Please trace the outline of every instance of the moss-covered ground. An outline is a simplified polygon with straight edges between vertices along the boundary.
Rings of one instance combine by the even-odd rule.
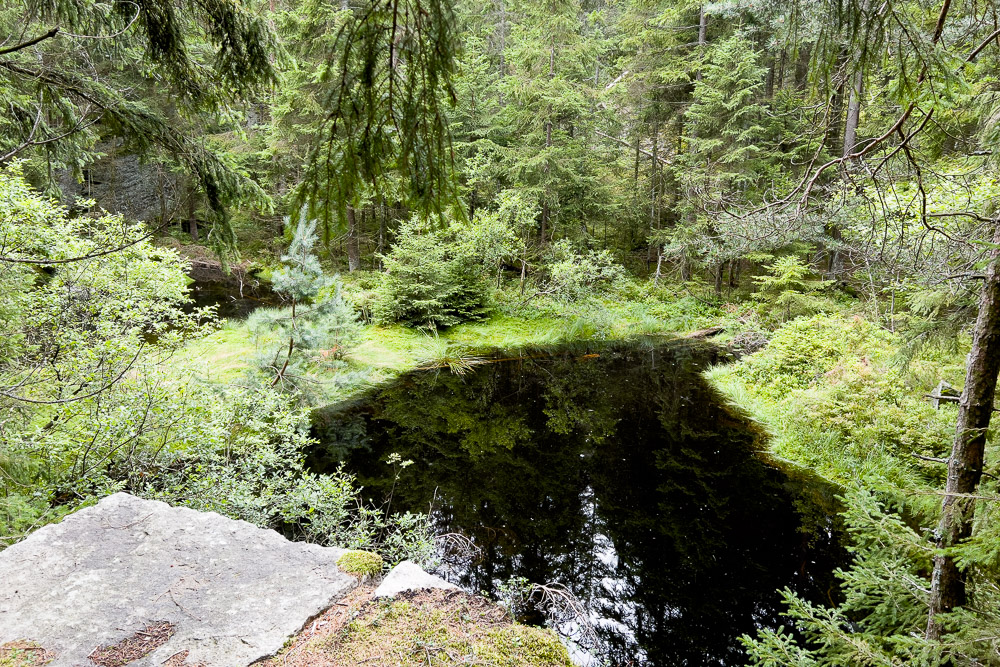
[[[380,555],[368,551],[358,550],[346,551],[337,561],[337,565],[343,570],[349,573],[362,577],[367,577],[379,574],[383,568],[383,560]]]
[[[391,600],[373,600],[371,587],[361,587],[307,626],[283,652],[263,663],[261,667],[317,667],[359,665],[378,667],[417,667],[459,665],[479,665],[483,667],[571,667],[568,651],[551,630],[521,625],[511,621],[505,610],[482,598],[459,591],[425,591],[401,595]]]
[[[507,295],[514,303],[499,303],[488,319],[434,331],[397,325],[365,324],[360,338],[345,355],[343,364],[316,363],[310,372],[318,402],[332,402],[345,399],[361,389],[392,379],[400,374],[422,366],[451,365],[488,350],[530,348],[579,341],[620,340],[635,336],[674,336],[716,325],[727,320],[727,312],[690,297],[676,294],[664,288],[652,289],[645,287],[636,293],[626,292],[581,303],[564,303],[538,300],[525,307],[517,306],[515,295]],[[226,320],[214,333],[190,342],[170,363],[173,369],[194,372],[198,378],[213,382],[237,382],[260,352],[246,323]]]
[[[733,364],[714,368],[706,376],[736,408],[747,412],[769,432],[768,451],[778,459],[809,469],[842,486],[889,487],[930,495],[942,484],[945,468],[939,461],[948,455],[955,421],[956,404],[947,402],[935,408],[927,397],[941,380],[961,388],[968,340],[962,337],[946,345],[927,345],[911,358],[903,354],[907,340],[859,316],[822,315],[790,321],[774,332],[768,347]]]

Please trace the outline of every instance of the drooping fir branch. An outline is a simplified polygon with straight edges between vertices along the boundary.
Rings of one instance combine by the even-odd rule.
[[[457,100],[452,83],[458,46],[452,6],[447,0],[371,0],[343,24],[328,58],[331,64],[325,81],[327,113],[316,130],[317,141],[308,159],[303,183],[298,192],[300,201],[308,205],[310,214],[323,221],[326,233],[337,221],[346,219],[346,209],[364,189],[385,190],[392,176],[401,176],[408,184],[413,203],[427,211],[440,211],[455,200],[452,148],[444,109]]]
[[[270,86],[278,79],[273,60],[277,50],[277,41],[266,21],[253,13],[238,0],[184,0],[180,2],[164,2],[160,0],[115,0],[109,4],[91,2],[87,0],[32,0],[28,5],[28,20],[44,20],[79,38],[96,38],[110,32],[116,37],[103,47],[120,53],[127,48],[139,48],[143,58],[179,93],[197,101],[224,96],[239,98]],[[199,40],[213,46],[213,68],[207,69],[195,57]],[[82,49],[97,48],[101,45],[81,44]]]
[[[136,94],[152,76],[158,87],[165,83],[181,111],[213,114],[262,91],[278,80],[274,62],[279,55],[276,40],[266,21],[235,0],[184,0],[176,3],[157,0],[115,0],[110,3],[95,3],[84,0],[36,0],[27,3],[23,19],[25,33],[40,32],[34,25],[52,26],[48,31],[0,50],[0,94],[6,107],[0,122],[0,162],[37,153],[68,165],[82,165],[97,138],[122,138],[127,148],[142,156],[157,152],[177,161],[203,190],[212,216],[211,242],[223,256],[235,254],[235,237],[228,220],[227,207],[239,200],[269,207],[270,199],[260,187],[221,156],[187,135]]]
[[[96,81],[82,78],[70,73],[25,66],[16,63],[0,60],[0,72],[8,73],[8,77],[0,77],[20,86],[36,86],[48,97],[67,97],[90,104],[102,112],[101,125],[126,141],[126,146],[141,154],[156,148],[177,159],[195,178],[204,192],[214,219],[210,238],[217,249],[224,254],[235,249],[235,238],[228,219],[227,207],[237,200],[251,201],[261,205],[269,205],[270,199],[260,186],[217,155],[178,130],[142,103],[127,99],[118,92]]]

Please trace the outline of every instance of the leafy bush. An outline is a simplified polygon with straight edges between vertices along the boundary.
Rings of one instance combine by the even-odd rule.
[[[770,447],[778,455],[810,467],[842,484],[862,480],[869,485],[925,487],[936,484],[944,470],[940,465],[920,463],[913,454],[940,457],[949,442],[954,425],[954,409],[945,405],[939,412],[921,397],[925,389],[913,385],[912,378],[890,364],[899,339],[862,319],[819,316],[794,320],[779,329],[766,349],[746,357],[733,366],[712,371],[710,375],[728,395],[769,426],[775,436]]]
[[[425,563],[433,551],[433,539],[425,517],[414,515],[387,515],[384,511],[361,504],[352,475],[342,471],[319,475],[305,468],[305,452],[316,443],[309,438],[309,411],[289,407],[287,397],[265,386],[223,387],[190,384],[186,407],[169,406],[185,416],[168,448],[139,448],[140,458],[131,468],[132,474],[118,483],[132,493],[248,521],[309,542],[379,552],[392,563],[408,558]]]
[[[574,248],[570,242],[564,239],[552,244],[549,261],[546,269],[549,279],[543,291],[565,300],[573,300],[611,289],[624,281],[626,276],[624,268],[616,262],[610,251],[606,250],[597,251],[593,250],[580,251]]]
[[[432,229],[428,222],[415,218],[401,226],[395,243],[388,255],[383,256],[386,272],[376,294],[373,310],[374,320],[384,323],[398,322],[415,326],[442,328],[485,317],[488,304],[488,293],[481,269],[481,261],[470,244],[461,242],[456,236],[456,230],[450,228]]]
[[[890,354],[889,335],[866,320],[858,318],[848,320],[820,315],[809,318],[798,318],[782,326],[774,335],[766,349],[745,358],[734,371],[742,380],[762,395],[772,398],[782,398],[794,389],[804,389],[814,384],[840,364],[865,358],[884,358]]]

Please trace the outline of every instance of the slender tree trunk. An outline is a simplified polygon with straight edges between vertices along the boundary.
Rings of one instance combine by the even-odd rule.
[[[841,149],[843,158],[850,155],[855,147],[861,107],[861,99],[863,80],[863,72],[859,70],[854,79],[850,88],[846,117],[844,127],[844,135]],[[844,262],[843,255],[836,246],[830,251],[828,272],[831,278],[837,279],[844,274]],[[830,224],[828,231],[830,238],[836,245],[842,238],[841,228],[835,224]],[[843,93],[838,93],[839,97]]]
[[[638,127],[636,128],[635,147],[634,174],[634,193],[633,202],[636,202],[640,190],[639,183],[640,161],[640,147],[641,133]]]
[[[548,179],[549,169],[548,160],[551,156],[547,154],[552,145],[552,108],[550,104],[548,111],[545,128],[546,132],[546,141],[545,146],[547,151],[546,162],[544,170],[546,184],[545,191],[545,199],[542,206],[540,230],[540,245],[544,246],[546,242],[550,214],[549,197],[549,186]],[[554,79],[555,69],[554,70],[555,58],[555,43],[554,36],[550,42],[550,59],[549,80]]]
[[[936,532],[937,548],[945,551],[971,536],[975,501],[971,496],[976,492],[982,474],[987,432],[991,419],[1000,364],[1000,247],[1000,222],[996,222],[994,231],[992,255],[980,296],[979,310],[973,334],[972,348],[968,357],[965,385],[961,396],[940,521]],[[926,634],[928,639],[938,640],[944,632],[938,616],[966,604],[965,574],[959,570],[953,556],[946,552],[935,555]]]
[[[347,242],[348,270],[352,273],[360,269],[360,233],[356,218],[356,212],[352,206],[347,206],[346,213],[348,226],[347,231]]]
[[[188,211],[189,233],[196,244],[199,240],[199,233],[196,212],[196,190],[192,187],[189,192],[188,207]]]
[[[769,100],[773,99],[774,95],[776,68],[776,57],[772,54],[769,59],[768,69],[765,81],[765,98]]]
[[[705,11],[704,4],[699,9],[699,26],[698,39],[699,55],[704,56],[704,50],[707,40],[707,17]],[[696,74],[696,79],[701,82],[702,76],[701,69],[700,66]]]
[[[863,72],[859,70],[856,74],[850,93],[844,131],[844,140],[843,144],[842,155],[846,156],[852,153],[857,141],[857,131],[861,107],[861,100],[863,81]]]
[[[506,67],[505,59],[506,41],[507,23],[506,0],[500,0],[500,5],[499,48],[499,76],[501,81],[504,80]],[[498,99],[500,106],[504,106],[503,90],[501,85],[499,89],[499,94]]]
[[[647,258],[646,263],[647,271],[654,254],[659,255],[659,240],[656,236],[657,226],[657,207],[658,185],[657,179],[658,173],[657,169],[658,161],[658,137],[659,127],[656,123],[653,128],[653,137],[651,161],[650,188],[650,213],[649,234],[650,242],[647,249]]]
[[[380,206],[378,238],[377,255],[378,268],[380,271],[383,267],[381,257],[385,248],[386,224],[386,220],[388,216],[388,209],[384,204]]]

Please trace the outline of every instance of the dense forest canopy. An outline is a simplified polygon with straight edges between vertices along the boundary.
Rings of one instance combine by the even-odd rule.
[[[620,337],[616,316],[645,333],[721,322],[748,353],[773,342],[719,381],[787,428],[773,409],[793,410],[799,391],[853,443],[863,420],[889,420],[864,437],[896,448],[890,472],[859,465],[850,475],[822,469],[845,487],[856,552],[839,606],[821,609],[787,594],[797,635],[771,629],[745,641],[751,658],[762,664],[996,664],[1000,576],[989,441],[1000,352],[1000,82],[1000,10],[982,0],[487,0],[111,0],[15,0],[0,7],[0,425],[4,540],[12,541],[84,501],[122,488],[283,527],[303,539],[380,545],[401,557],[429,549],[415,516],[351,515],[351,478],[306,470],[307,407],[369,380],[376,371],[349,352],[390,326],[421,330],[444,364],[459,372],[468,364],[439,333],[468,322],[576,318],[569,336]],[[211,313],[185,306],[185,261],[208,258],[206,247],[240,278],[269,277],[284,306],[256,311],[240,329],[255,352],[245,379],[235,383],[195,381],[173,367],[216,327]],[[923,373],[966,381],[946,429],[919,404]],[[886,409],[865,417],[864,396]],[[806,444],[791,459],[814,465]],[[861,330],[864,349],[842,346]]]

